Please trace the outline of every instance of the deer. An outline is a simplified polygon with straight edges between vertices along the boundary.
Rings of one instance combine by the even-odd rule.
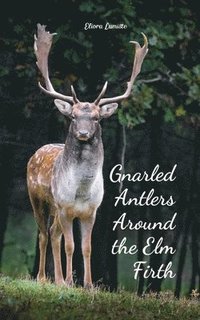
[[[104,153],[100,121],[105,118],[109,118],[116,110],[119,102],[130,96],[134,80],[140,72],[143,61],[148,51],[148,39],[142,32],[145,44],[141,47],[137,41],[129,41],[136,46],[131,76],[124,94],[117,96],[104,98],[107,87],[107,80],[100,93],[94,102],[82,102],[78,99],[73,85],[71,85],[71,96],[66,95],[56,92],[49,78],[48,63],[48,58],[55,33],[46,32],[46,26],[37,24],[37,35],[34,35],[34,51],[37,59],[36,63],[45,85],[38,82],[39,88],[46,94],[54,98],[55,105],[62,114],[71,120],[65,143],[61,144],[47,144],[38,149],[29,160],[27,167],[27,184],[29,196],[35,218],[39,231],[39,268],[37,276],[37,281],[43,282],[47,280],[45,272],[47,243],[49,233],[50,235],[54,265],[54,279],[56,285],[74,286],[72,262],[74,250],[73,223],[74,218],[79,218],[81,229],[81,247],[83,259],[84,271],[83,288],[93,288],[91,269],[91,238],[97,210],[102,201],[104,193],[104,186],[102,169],[104,158]],[[61,236],[64,236],[66,260],[66,278],[63,277],[61,261]],[[49,227],[46,215],[52,218],[52,223]]]

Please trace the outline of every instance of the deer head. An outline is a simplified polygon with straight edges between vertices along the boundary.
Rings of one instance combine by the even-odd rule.
[[[117,108],[119,102],[129,97],[135,79],[140,72],[143,60],[148,51],[148,42],[146,36],[142,33],[144,40],[144,45],[141,47],[138,42],[132,41],[129,42],[135,45],[135,54],[130,81],[127,82],[127,88],[124,94],[122,95],[109,98],[103,98],[107,88],[107,82],[105,82],[101,92],[94,102],[91,103],[87,102],[80,102],[78,99],[73,86],[71,86],[71,96],[64,95],[55,91],[49,78],[48,65],[48,56],[51,48],[53,37],[55,33],[52,34],[45,30],[46,26],[38,24],[37,27],[37,36],[35,35],[34,49],[37,59],[37,65],[44,79],[45,85],[45,89],[39,81],[39,86],[43,92],[55,98],[54,103],[60,112],[71,119],[74,133],[77,139],[86,141],[92,137],[99,125],[99,121],[103,118],[107,118],[111,116]]]

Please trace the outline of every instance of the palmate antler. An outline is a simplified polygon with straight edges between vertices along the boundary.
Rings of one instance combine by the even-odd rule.
[[[36,63],[44,79],[45,83],[46,89],[42,86],[40,82],[38,84],[42,91],[47,94],[55,98],[57,98],[66,101],[70,103],[78,102],[74,88],[71,85],[72,95],[73,96],[69,96],[61,94],[55,91],[49,78],[48,65],[48,56],[51,48],[53,37],[56,33],[51,34],[45,30],[46,26],[38,24],[37,25],[37,35],[38,36],[34,35],[34,48],[35,54],[37,58],[37,62]]]
[[[139,43],[135,41],[130,41],[130,43],[135,44],[135,55],[133,65],[132,72],[131,76],[130,81],[127,82],[127,88],[124,94],[122,95],[109,98],[100,98],[98,102],[99,106],[109,103],[122,101],[123,100],[129,97],[134,81],[139,73],[140,73],[142,64],[145,57],[148,51],[148,42],[147,38],[144,33],[142,33],[144,40],[144,45],[141,47]]]
[[[52,34],[45,30],[46,26],[38,24],[37,27],[37,35],[34,36],[35,41],[34,44],[34,49],[37,59],[37,65],[44,79],[46,88],[43,87],[39,81],[39,86],[43,92],[51,96],[68,102],[72,104],[77,103],[79,102],[74,89],[72,85],[71,88],[72,96],[67,96],[59,93],[55,91],[53,87],[49,78],[48,67],[48,56],[51,48],[53,37],[56,33]],[[142,64],[145,57],[148,51],[148,44],[147,37],[142,33],[144,40],[144,45],[141,47],[139,43],[134,41],[129,42],[135,44],[135,54],[131,77],[127,84],[127,88],[124,94],[122,95],[109,98],[102,98],[105,94],[107,87],[107,80],[105,83],[101,92],[97,98],[94,102],[95,105],[101,106],[108,103],[117,102],[121,101],[129,97],[134,81],[139,73],[140,73]]]

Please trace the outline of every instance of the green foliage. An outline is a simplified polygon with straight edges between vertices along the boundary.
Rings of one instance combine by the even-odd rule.
[[[7,67],[1,66],[0,67],[0,77],[3,77],[9,74],[9,69]]]
[[[0,306],[0,314],[2,319],[10,319],[14,317],[20,320],[25,319],[35,320],[36,319],[89,319],[129,319],[138,320],[145,319],[180,320],[199,319],[200,315],[200,306],[198,300],[198,294],[194,293],[191,300],[182,299],[178,300],[174,299],[172,293],[167,291],[162,293],[158,299],[157,295],[146,295],[141,299],[134,294],[121,291],[117,293],[104,292],[97,289],[90,291],[86,291],[80,288],[75,288],[67,289],[64,287],[57,287],[51,284],[39,284],[33,281],[27,280],[13,280],[7,277],[0,277],[0,291],[1,295]]]
[[[191,103],[195,102],[199,104],[200,96],[200,64],[197,64],[191,68],[181,67],[181,71],[173,75],[174,79],[177,83],[179,85],[179,89],[184,97],[186,98],[185,101],[186,105],[190,105]]]
[[[91,1],[86,1],[82,2],[79,6],[81,12],[91,13],[94,12],[97,14],[102,14],[100,13],[104,12],[104,6],[100,4],[97,4]]]
[[[141,84],[136,86],[135,87],[130,98],[122,103],[122,108],[119,109],[118,114],[120,123],[126,125],[130,128],[132,128],[137,125],[145,122],[145,117],[147,112],[151,111],[152,103],[154,98],[154,94],[152,88],[145,84]]]
[[[23,217],[15,210],[14,213],[9,215],[8,224],[5,236],[4,244],[3,257],[2,262],[1,271],[11,276],[27,275],[32,271],[35,254],[35,244],[37,236],[37,228],[32,213],[24,212]],[[20,228],[16,228],[16,226],[20,226]]]
[[[54,40],[59,49],[63,45],[57,63],[53,48],[51,55],[53,80],[56,85],[64,84],[63,80],[67,79],[68,85],[73,81],[84,95],[95,95],[94,88],[98,86],[98,82],[103,84],[103,79],[108,80],[113,87],[120,88],[129,77],[131,61],[133,60],[133,54],[129,44],[129,40],[137,40],[141,42],[140,32],[144,32],[149,40],[149,52],[143,64],[142,71],[137,80],[133,90],[134,95],[128,102],[124,102],[123,109],[119,111],[119,121],[130,128],[146,121],[151,114],[157,114],[161,108],[164,114],[164,120],[174,122],[182,117],[186,119],[189,109],[190,117],[193,110],[189,106],[194,103],[199,104],[199,77],[200,69],[196,53],[199,45],[199,37],[197,37],[197,19],[196,14],[187,3],[172,3],[167,7],[161,4],[154,10],[143,9],[148,5],[140,1],[118,0],[114,2],[107,2],[86,0],[79,2],[75,10],[67,20],[61,20],[54,31],[50,18],[48,26],[51,32],[56,31],[57,35]],[[30,85],[36,77],[35,60],[32,47],[33,23],[30,18],[16,24],[14,18],[10,18],[9,23],[13,31],[12,37],[3,36],[2,41],[4,55],[13,52],[13,57],[5,63],[1,63],[0,72],[0,78],[4,78],[3,89],[9,89],[13,80],[20,79],[20,82],[25,89],[22,94],[27,95],[35,92],[35,88]],[[124,31],[117,30],[111,31],[84,30],[84,22],[91,22],[95,24],[116,23],[124,23],[128,28]],[[160,76],[160,80],[148,83],[144,86],[139,85],[140,78],[150,80]],[[195,110],[195,115],[199,117],[199,110]],[[119,89],[109,93],[114,95]],[[105,51],[105,56],[101,60],[101,56]],[[87,76],[92,85],[88,84]],[[72,0],[72,5],[76,6]]]
[[[157,50],[166,49],[170,47],[173,47],[176,43],[176,38],[173,34],[175,30],[174,31],[174,26],[170,24],[169,25],[163,24],[165,23],[159,20],[155,22],[153,21],[148,21],[148,27],[143,31],[150,35],[149,40],[149,45],[152,47],[156,47],[153,49]]]

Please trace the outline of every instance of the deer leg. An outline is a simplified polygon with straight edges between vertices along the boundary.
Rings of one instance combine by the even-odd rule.
[[[61,241],[62,233],[61,228],[58,221],[57,217],[55,217],[53,224],[50,229],[51,238],[52,248],[54,263],[54,267],[55,283],[58,285],[65,285],[65,283],[63,277],[61,262]]]
[[[73,229],[73,219],[67,218],[65,214],[64,214],[60,216],[60,222],[63,234],[64,234],[65,245],[66,261],[66,277],[65,281],[68,287],[69,287],[73,286],[72,263],[74,248]]]
[[[46,281],[45,267],[46,261],[46,251],[48,240],[48,235],[47,231],[41,231],[40,229],[39,238],[39,247],[40,253],[39,270],[37,276],[37,281],[44,282]]]
[[[45,207],[45,203],[41,200],[35,197],[31,197],[31,194],[30,196],[31,202],[34,214],[35,219],[39,228],[39,249],[40,253],[39,268],[37,276],[37,281],[43,282],[46,281],[45,267],[46,261],[46,252],[48,240],[47,221],[47,215],[44,209]]]
[[[84,287],[88,289],[92,288],[93,287],[92,283],[91,268],[91,241],[92,231],[95,219],[94,216],[93,216],[88,219],[81,220],[81,226],[82,246],[82,251],[84,263]]]

